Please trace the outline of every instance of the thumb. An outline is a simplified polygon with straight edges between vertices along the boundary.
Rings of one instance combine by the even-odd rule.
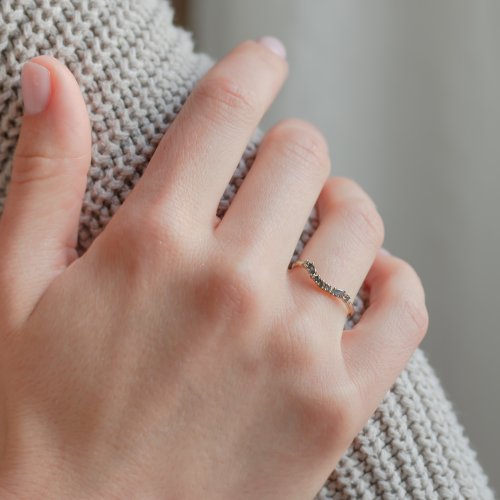
[[[0,276],[2,283],[0,290],[1,297],[17,308],[32,308],[54,278],[77,257],[76,250],[78,223],[91,156],[91,135],[88,114],[79,86],[70,71],[58,60],[49,56],[39,56],[24,65],[22,72],[22,89],[24,104],[24,113],[21,131],[15,153],[9,190],[0,224]]]

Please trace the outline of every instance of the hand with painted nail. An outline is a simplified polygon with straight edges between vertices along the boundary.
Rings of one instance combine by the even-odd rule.
[[[310,124],[299,120],[284,120],[267,133],[252,168],[222,221],[215,216],[218,202],[251,135],[288,74],[284,48],[274,38],[240,45],[203,77],[159,145],[144,175],[105,229],[80,259],[75,252],[78,222],[91,156],[91,136],[87,111],[78,86],[69,70],[57,60],[43,55],[25,64],[22,77],[25,112],[6,205],[0,224],[0,371],[4,420],[1,427],[0,499],[188,499],[276,499],[278,491],[288,499],[305,500],[314,496],[401,371],[428,328],[421,282],[408,264],[379,250],[383,240],[383,225],[373,202],[355,182],[341,178],[329,178],[330,164],[325,138]],[[302,268],[288,269],[291,256],[313,206],[317,205],[320,226],[308,243],[300,259],[313,261],[321,278],[354,296],[364,282],[370,291],[370,305],[355,329],[343,332],[346,311],[342,300],[319,288]]]

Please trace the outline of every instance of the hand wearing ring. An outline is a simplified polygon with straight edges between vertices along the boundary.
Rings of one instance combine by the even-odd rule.
[[[262,44],[249,41],[239,46],[204,75],[163,137],[142,175],[115,213],[117,200],[102,200],[110,205],[110,222],[80,259],[74,250],[81,205],[93,150],[100,161],[116,162],[112,151],[99,151],[100,123],[91,132],[86,105],[77,80],[59,60],[46,55],[34,58],[23,70],[23,93],[26,103],[5,209],[0,222],[0,401],[6,417],[0,421],[0,494],[13,499],[50,498],[111,498],[176,500],[188,498],[258,500],[313,498],[399,375],[426,331],[427,321],[422,284],[411,267],[396,257],[378,254],[384,235],[382,221],[372,200],[356,182],[342,178],[329,179],[330,161],[326,140],[314,126],[301,120],[284,120],[266,134],[252,166],[222,220],[215,218],[218,205],[253,132],[284,82],[288,64]],[[306,244],[300,259],[321,263],[320,271],[333,282],[355,292],[364,284],[370,292],[370,306],[352,330],[344,333],[345,311],[288,266],[313,207],[317,208],[320,225]],[[351,301],[344,293],[339,297],[347,307]],[[121,183],[120,177],[105,182]]]

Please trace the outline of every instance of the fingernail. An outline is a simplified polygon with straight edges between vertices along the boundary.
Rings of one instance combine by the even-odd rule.
[[[280,57],[281,59],[286,60],[287,52],[285,47],[283,43],[278,39],[274,37],[270,36],[265,36],[257,40],[257,42],[270,50]]]
[[[25,109],[25,113],[29,115],[33,115],[45,110],[49,102],[51,93],[50,71],[46,68],[36,63],[28,62],[24,64],[22,71],[22,91]]]
[[[382,247],[379,249],[379,253],[386,255],[392,255],[389,251]]]

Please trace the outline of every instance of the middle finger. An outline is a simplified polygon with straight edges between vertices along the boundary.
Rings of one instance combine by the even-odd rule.
[[[255,261],[266,262],[279,272],[285,273],[304,227],[330,171],[330,162],[327,143],[322,134],[311,124],[297,119],[288,119],[278,124],[265,135],[254,163],[223,219],[216,231],[216,236],[223,239],[226,245],[244,248],[253,255]]]

